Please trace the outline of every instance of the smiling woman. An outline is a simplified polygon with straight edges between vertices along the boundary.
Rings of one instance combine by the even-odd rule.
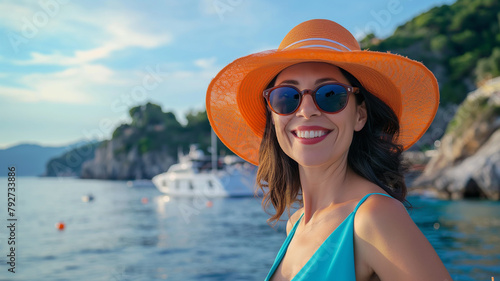
[[[272,100],[273,96],[282,95],[284,91],[291,92],[290,97],[273,103],[269,103],[270,109],[274,112],[271,119],[274,126],[269,126],[269,135],[275,132],[279,145],[285,154],[302,166],[309,166],[328,165],[327,161],[335,161],[341,156],[338,154],[346,154],[352,141],[352,132],[360,130],[366,121],[366,110],[364,106],[356,106],[354,98],[349,100],[349,96],[354,95],[354,88],[350,86],[343,86],[349,84],[338,67],[324,63],[314,62],[295,64],[285,69],[277,76],[276,83],[277,87],[271,88],[269,94]],[[275,106],[279,104],[289,104],[293,101],[297,101],[294,111],[276,113]],[[314,89],[316,91],[304,90],[308,95],[300,93],[294,88],[290,88],[291,82],[301,89]],[[266,150],[264,146],[260,157],[265,157]],[[324,84],[327,81],[333,81],[338,83]],[[268,139],[265,135],[263,143]],[[261,159],[260,163],[266,162]]]
[[[249,162],[259,165],[257,183],[264,192],[264,208],[272,204],[276,212],[269,220],[275,221],[296,202],[302,207],[287,222],[287,236],[265,280],[452,280],[437,254],[409,216],[404,206],[406,193],[400,154],[417,141],[428,128],[436,113],[439,97],[437,83],[432,73],[422,64],[395,54],[362,51],[354,38],[345,28],[330,20],[311,20],[300,24],[288,33],[277,50],[263,52],[240,58],[227,66],[212,80],[207,93],[207,112],[213,129],[228,147]]]

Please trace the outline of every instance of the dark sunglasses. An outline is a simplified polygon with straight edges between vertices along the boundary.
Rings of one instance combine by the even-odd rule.
[[[318,86],[315,90],[306,89],[302,91],[291,85],[280,85],[264,90],[263,94],[268,104],[272,111],[279,115],[289,115],[295,113],[299,107],[305,95],[310,94],[317,108],[321,111],[327,113],[337,113],[343,110],[346,106],[348,102],[349,93],[358,94],[359,88],[339,83],[329,83]]]

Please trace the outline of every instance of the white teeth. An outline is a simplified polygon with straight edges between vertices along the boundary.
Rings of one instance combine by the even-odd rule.
[[[307,139],[320,137],[326,134],[326,132],[324,131],[296,131],[296,135],[300,138],[305,138]]]

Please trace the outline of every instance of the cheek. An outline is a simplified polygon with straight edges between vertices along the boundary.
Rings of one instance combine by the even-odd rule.
[[[286,118],[280,117],[282,116],[278,116],[274,115],[272,120],[274,125],[277,138],[278,142],[282,148],[286,147],[288,143],[288,141],[286,131],[286,126],[288,122],[287,122]]]
[[[341,118],[344,124],[344,127],[349,130],[354,130],[354,128],[357,122],[358,117],[357,112],[356,104],[354,99],[350,99],[349,102],[348,106],[339,114],[339,118]]]

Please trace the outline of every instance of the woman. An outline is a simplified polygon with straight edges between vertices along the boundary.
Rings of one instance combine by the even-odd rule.
[[[265,192],[264,205],[272,204],[277,213],[270,220],[276,220],[297,201],[302,207],[291,216],[287,224],[287,236],[266,279],[267,280],[452,280],[432,247],[410,218],[404,206],[406,191],[401,164],[401,152],[416,142],[428,128],[436,112],[439,98],[437,83],[431,72],[421,64],[395,54],[361,51],[354,37],[339,24],[327,20],[311,20],[300,24],[290,31],[277,49],[240,58],[227,66],[212,80],[207,93],[207,111],[212,127],[224,143],[237,154],[248,161],[259,166],[257,181]]]

